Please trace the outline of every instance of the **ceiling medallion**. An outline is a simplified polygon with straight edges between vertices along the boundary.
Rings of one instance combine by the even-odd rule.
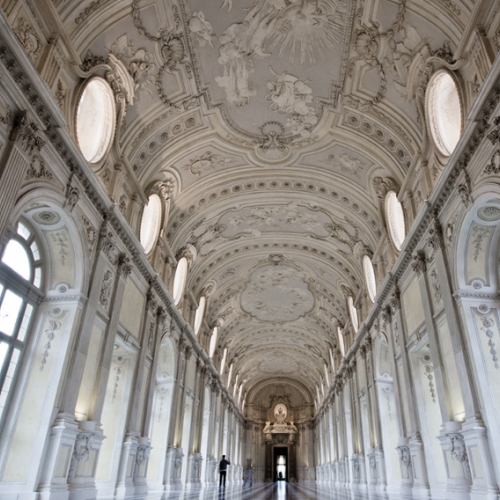
[[[44,210],[37,213],[33,215],[33,219],[40,224],[45,226],[54,225],[58,223],[61,219],[60,215],[52,211]]]
[[[272,322],[285,322],[294,321],[311,311],[314,306],[315,300],[303,275],[293,267],[285,266],[274,263],[257,269],[251,275],[241,295],[241,306],[244,311],[261,321]]]
[[[499,207],[491,206],[485,206],[487,207],[483,207],[478,211],[478,215],[482,220],[487,221],[495,221],[500,219],[500,209]]]

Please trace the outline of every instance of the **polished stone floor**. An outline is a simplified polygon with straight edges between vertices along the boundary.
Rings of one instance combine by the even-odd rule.
[[[351,490],[339,489],[313,483],[305,484],[294,484],[283,482],[271,483],[256,483],[252,487],[232,486],[225,488],[209,488],[201,490],[174,491],[161,495],[150,494],[145,498],[136,500],[397,500],[404,499],[404,496],[389,496],[377,493],[356,492]]]

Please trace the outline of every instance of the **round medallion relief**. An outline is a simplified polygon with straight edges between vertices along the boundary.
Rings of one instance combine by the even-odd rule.
[[[478,215],[482,220],[487,221],[495,221],[500,219],[500,208],[495,206],[485,206],[487,207],[483,207],[478,211]]]
[[[298,371],[299,367],[298,363],[294,360],[286,356],[279,356],[272,359],[266,360],[261,362],[259,366],[261,372],[268,374],[290,374]]]
[[[97,163],[103,159],[107,152],[113,139],[116,119],[115,102],[113,91],[107,82],[103,78],[97,77],[93,77],[86,84],[80,96],[76,113],[76,130],[77,140],[84,157],[90,163]]]
[[[48,225],[46,226],[57,224],[61,219],[60,215],[52,211],[48,210],[43,210],[33,215],[33,219],[37,222],[42,225]]]

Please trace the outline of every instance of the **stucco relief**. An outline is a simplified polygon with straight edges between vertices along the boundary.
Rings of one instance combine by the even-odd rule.
[[[274,112],[288,115],[281,123],[286,126],[287,133],[298,138],[308,137],[318,121],[314,99],[319,98],[329,101],[341,86],[345,78],[352,16],[355,2],[342,2],[338,0],[246,0],[236,3],[231,0],[221,1],[193,0],[189,5],[193,13],[186,25],[192,36],[199,43],[202,34],[199,68],[194,68],[212,90],[210,98],[217,102],[226,101],[228,108],[227,118],[241,130],[255,134],[261,124],[274,119]],[[295,110],[284,112],[282,105],[274,104],[279,95],[283,98],[282,91],[295,102]],[[259,108],[259,112],[253,109],[251,115],[242,111],[250,102]],[[275,81],[270,81],[270,67],[279,68],[275,74]],[[202,10],[205,14],[201,20],[199,15]],[[274,103],[271,109],[268,104],[270,100]],[[328,61],[327,65],[320,63]]]
[[[216,169],[216,168],[232,164],[236,161],[230,158],[226,158],[221,155],[208,150],[204,153],[193,158],[186,164],[181,168],[188,171],[194,175],[199,176],[207,171]]]
[[[241,306],[243,310],[261,321],[278,322],[293,321],[298,319],[305,314],[311,311],[315,303],[314,298],[303,275],[294,268],[282,265],[275,265],[271,264],[257,269],[251,275],[241,295]]]
[[[287,356],[280,355],[271,359],[266,360],[261,362],[259,366],[260,371],[267,374],[290,374],[295,372],[300,368],[297,362],[291,358]]]
[[[201,224],[193,231],[189,242],[195,246],[200,256],[204,256],[210,254],[220,245],[232,239],[248,236],[259,236],[263,233],[279,231],[289,233],[307,233],[320,238],[326,238],[333,234],[332,228],[337,226],[326,213],[315,207],[302,205],[292,202],[285,205],[267,205],[251,207],[228,211],[217,219],[211,222],[205,222]]]

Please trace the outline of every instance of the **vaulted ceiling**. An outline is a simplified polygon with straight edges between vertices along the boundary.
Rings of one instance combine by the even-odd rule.
[[[198,254],[189,271],[187,288],[197,299],[211,283],[206,322],[210,326],[223,317],[219,340],[220,348],[228,347],[227,367],[232,363],[247,394],[268,384],[288,382],[313,400],[324,376],[324,364],[330,366],[329,349],[337,346],[335,322],[347,324],[346,292],[368,307],[361,257],[380,253],[387,236],[377,189],[381,179],[391,179],[398,192],[424,143],[424,118],[416,97],[426,79],[425,65],[433,56],[451,60],[472,9],[472,2],[458,2],[408,0],[100,0],[91,2],[52,0],[66,34],[83,63],[115,58],[125,65],[136,87],[127,107],[119,144],[145,193],[154,181],[171,179],[175,185],[168,223],[168,242],[174,254],[190,243]]]

